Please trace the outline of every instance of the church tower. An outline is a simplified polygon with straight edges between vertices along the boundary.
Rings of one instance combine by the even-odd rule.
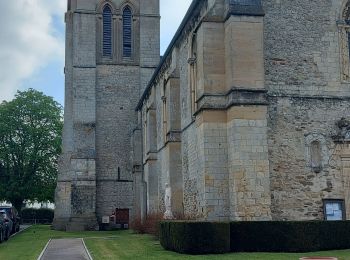
[[[138,189],[136,183],[140,178],[135,160],[133,137],[137,131],[138,120],[135,108],[146,86],[159,62],[160,44],[160,31],[159,0],[68,0],[68,9],[65,16],[66,26],[65,98],[65,107],[63,139],[63,153],[60,160],[60,169],[56,191],[54,228],[61,230],[96,230],[103,216],[110,216],[116,208],[130,210],[130,218],[136,214],[135,206]]]

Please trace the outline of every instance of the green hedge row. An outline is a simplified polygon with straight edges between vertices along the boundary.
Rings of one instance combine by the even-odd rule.
[[[38,220],[43,220],[48,223],[50,223],[53,221],[54,215],[54,210],[50,209],[40,208],[42,209],[24,208],[26,209],[22,209],[21,213],[21,217],[24,221],[33,220],[33,219]]]
[[[165,221],[161,222],[160,235],[160,241],[162,246],[166,249],[182,253],[195,254],[200,254],[234,252],[307,252],[327,250],[350,249],[350,221],[303,221],[297,222],[275,221],[253,222],[199,222],[177,221]]]
[[[165,249],[181,253],[192,254],[196,254],[225,253],[230,251],[230,228],[229,223],[211,222],[202,222],[180,221],[165,221],[160,223],[160,243]]]
[[[230,229],[231,251],[237,252],[307,252],[327,250],[346,249],[350,249],[350,221],[311,221],[289,222],[272,221],[270,222],[231,222]]]

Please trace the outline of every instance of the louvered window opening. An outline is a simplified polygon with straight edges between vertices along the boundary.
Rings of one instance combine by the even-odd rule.
[[[112,13],[111,8],[107,5],[103,10],[103,56],[112,58]]]
[[[124,10],[123,15],[123,57],[131,57],[132,55],[132,13],[130,8],[128,7],[127,6]]]

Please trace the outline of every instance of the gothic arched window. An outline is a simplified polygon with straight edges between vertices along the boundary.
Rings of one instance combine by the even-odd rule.
[[[346,31],[346,38],[348,43],[347,50],[347,54],[350,58],[350,43],[349,45],[350,37],[350,29],[349,31],[350,23],[350,3],[349,1],[346,5],[344,10],[343,13],[344,24],[347,26]]]
[[[103,56],[106,57],[112,57],[112,11],[110,6],[108,5],[106,5],[103,10]]]
[[[348,1],[344,7],[343,10],[342,14],[342,18],[346,24],[349,24],[350,20],[350,1]]]
[[[188,61],[188,62],[190,66],[190,81],[191,99],[191,115],[193,116],[197,109],[196,98],[197,100],[197,38],[195,33],[192,38],[191,50],[190,57]]]
[[[131,58],[132,56],[132,12],[130,7],[128,6],[126,6],[123,11],[123,57]]]
[[[163,131],[163,135],[164,143],[166,143],[168,128],[168,119],[167,102],[167,94],[166,92],[167,88],[167,84],[166,80],[164,80],[162,89],[161,98],[163,102],[162,105],[162,109]]]
[[[342,11],[341,17],[339,21],[338,20],[338,25],[340,36],[340,40],[341,70],[342,80],[346,81],[350,81],[350,1],[348,1],[344,7]]]

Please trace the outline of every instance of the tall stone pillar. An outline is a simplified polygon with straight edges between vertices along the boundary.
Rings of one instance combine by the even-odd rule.
[[[230,205],[230,220],[271,220],[271,204],[267,128],[267,111],[268,103],[266,97],[264,61],[264,44],[263,40],[264,26],[264,14],[260,0],[230,0],[225,26],[226,80],[226,85],[229,89],[229,108],[227,115],[228,161]]]
[[[73,1],[74,5],[71,3],[65,17],[66,23],[66,53],[65,76],[65,107],[63,141],[63,153],[60,160],[59,167],[59,173],[55,199],[56,205],[55,215],[53,227],[60,230],[94,230],[98,229],[98,224],[96,218],[96,170],[95,161],[96,157],[95,146],[96,111],[95,107],[96,63],[96,38],[95,29],[96,23],[95,16],[90,13],[95,10],[95,5],[93,1],[79,2]]]

